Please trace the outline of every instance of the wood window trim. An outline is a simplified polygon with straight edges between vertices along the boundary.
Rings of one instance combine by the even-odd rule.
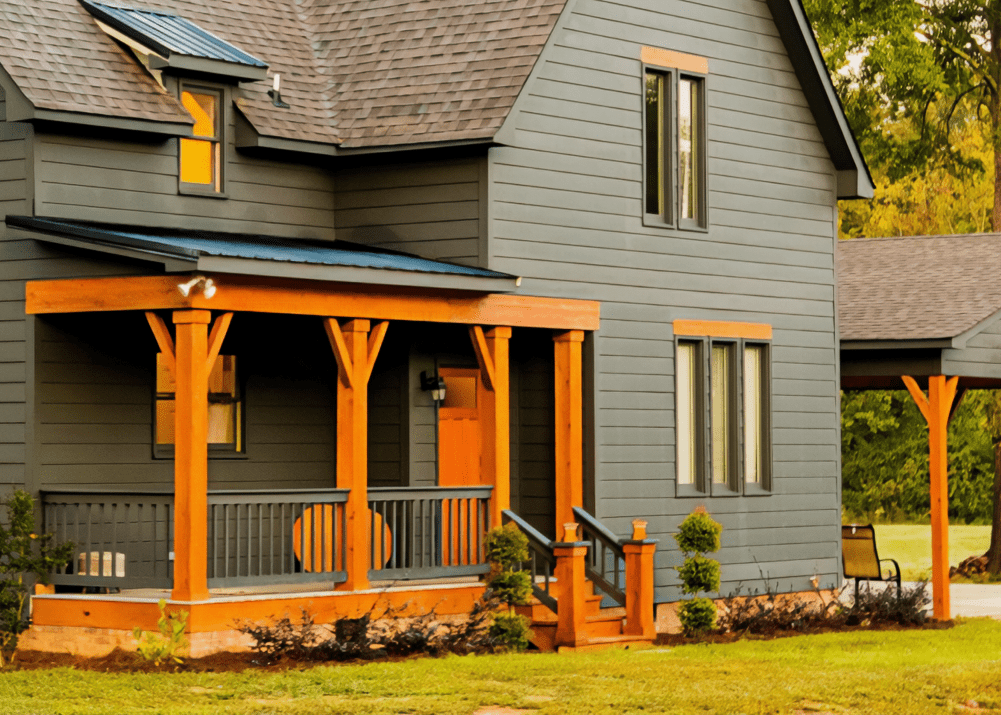
[[[211,137],[198,135],[178,139],[178,193],[183,195],[222,199],[229,198],[225,192],[226,173],[225,169],[226,159],[226,134],[228,123],[229,89],[224,87],[194,82],[180,81],[178,85],[178,98],[183,103],[185,93],[193,94],[210,95],[216,98],[215,134]],[[211,145],[210,156],[211,165],[214,169],[212,183],[205,183],[184,181],[184,148],[187,142],[206,142]]]
[[[699,232],[707,232],[709,228],[708,213],[708,111],[707,92],[709,72],[709,63],[707,58],[651,47],[641,47],[641,61],[642,153],[643,157],[641,214],[643,226]],[[693,150],[697,166],[696,187],[696,217],[692,219],[681,219],[681,190],[679,92],[680,82],[684,79],[693,80],[701,88],[694,110],[697,114],[696,145]],[[648,172],[650,133],[647,105],[647,78],[650,73],[664,76],[669,90],[665,91],[667,115],[663,120],[665,127],[660,140],[663,145],[660,158],[665,167],[661,187],[663,210],[659,213],[648,213],[647,208],[649,184]]]
[[[700,345],[696,352],[699,362],[696,381],[701,383],[702,394],[695,396],[697,410],[702,409],[694,427],[697,432],[697,459],[694,485],[679,484],[676,471],[675,492],[677,497],[706,497],[767,496],[773,494],[773,403],[771,326],[765,324],[735,323],[715,321],[675,321],[675,356],[681,343],[696,343]],[[714,484],[712,478],[712,347],[715,343],[732,345],[732,358],[727,377],[730,387],[730,453],[734,463],[725,484]],[[761,446],[760,480],[748,483],[745,477],[744,356],[746,347],[757,346],[763,349],[761,368]],[[678,399],[680,374],[675,368],[675,425],[680,407]],[[676,430],[676,451],[681,436]]]

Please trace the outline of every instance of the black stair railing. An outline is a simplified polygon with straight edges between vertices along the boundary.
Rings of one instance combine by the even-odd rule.
[[[589,542],[589,546],[584,575],[602,592],[620,606],[625,606],[625,556],[621,540],[595,518],[581,508],[574,506],[573,511],[580,526],[581,540]]]
[[[508,509],[502,512],[504,523],[515,523],[528,539],[529,545],[529,559],[521,566],[528,569],[531,575],[532,591],[534,596],[554,613],[558,613],[558,602],[551,592],[551,587],[556,566],[556,558],[554,552],[554,543],[516,514]]]

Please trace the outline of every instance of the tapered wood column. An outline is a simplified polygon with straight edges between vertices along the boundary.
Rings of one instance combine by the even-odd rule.
[[[936,620],[949,620],[951,613],[948,546],[948,423],[957,389],[958,377],[948,379],[943,375],[929,376],[929,387],[927,398],[912,377],[906,376],[902,378],[918,407],[927,421],[929,432],[929,464],[930,480],[932,543],[933,615]]]
[[[469,330],[480,368],[481,378],[486,388],[483,404],[480,409],[481,441],[481,473],[483,482],[494,486],[490,504],[490,527],[499,526],[502,522],[502,512],[510,507],[510,403],[509,343],[512,332],[511,327],[495,327],[485,331],[479,326],[474,326]]]
[[[348,320],[342,326],[335,318],[326,318],[324,324],[338,364],[337,409],[337,435],[336,480],[337,488],[350,490],[345,507],[346,526],[344,535],[346,581],[338,585],[337,589],[347,591],[365,590],[369,587],[368,572],[371,565],[371,514],[368,507],[367,490],[367,407],[369,379],[389,323],[380,323],[370,335],[370,321],[362,319]]]
[[[207,457],[208,421],[208,325],[212,317],[209,310],[187,310],[173,312],[173,321],[176,327],[175,381],[174,524],[174,574],[172,599],[180,601],[200,601],[208,599],[207,576]]]
[[[582,346],[584,331],[572,330],[554,336],[555,350],[555,514],[556,525],[575,521],[573,507],[583,507],[583,437]]]

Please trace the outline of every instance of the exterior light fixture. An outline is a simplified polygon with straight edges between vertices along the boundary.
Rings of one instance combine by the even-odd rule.
[[[430,374],[426,372],[422,372],[420,377],[421,381],[421,391],[430,392],[432,399],[435,403],[444,401],[446,392],[446,386],[444,378],[434,373]]]
[[[212,279],[201,276],[196,276],[184,283],[178,284],[178,289],[183,297],[188,297],[194,287],[200,284],[203,286],[203,295],[208,299],[212,298],[215,294],[217,289]]]

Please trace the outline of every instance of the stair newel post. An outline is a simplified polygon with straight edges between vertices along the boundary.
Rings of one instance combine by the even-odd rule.
[[[623,543],[623,551],[625,555],[625,575],[626,617],[623,634],[653,639],[656,635],[654,613],[654,556],[657,540],[647,538],[647,522],[642,520],[632,521],[633,531],[631,539]]]
[[[553,552],[556,559],[555,576],[559,589],[557,626],[554,643],[558,647],[563,646],[576,647],[587,643],[586,620],[586,580],[585,571],[588,542],[578,540],[577,530],[578,524],[572,522],[564,524],[564,540],[553,544]]]

